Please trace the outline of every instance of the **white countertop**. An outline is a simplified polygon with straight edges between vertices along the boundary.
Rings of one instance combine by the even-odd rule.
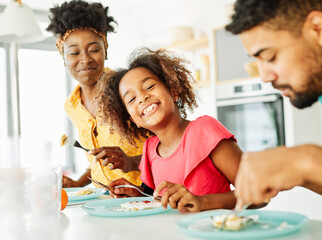
[[[190,239],[198,239],[183,232],[176,224],[177,221],[194,213],[180,213],[177,211],[171,211],[164,214],[136,217],[116,218],[100,217],[90,216],[78,206],[68,206],[65,210],[61,212],[59,221],[61,222],[63,239],[67,240],[129,240],[138,239],[142,240],[147,239],[159,240],[169,239],[173,240]],[[274,238],[274,240],[280,239],[287,240],[314,240],[321,239],[322,233],[322,221],[310,220],[301,230],[290,235],[279,238]]]

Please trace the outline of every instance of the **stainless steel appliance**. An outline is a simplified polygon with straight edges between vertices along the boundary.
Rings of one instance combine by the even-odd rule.
[[[247,53],[238,37],[227,32],[222,28],[218,28],[213,30],[213,45],[214,51],[216,102],[218,120],[222,122],[227,129],[235,135],[239,144],[243,151],[257,151],[285,144],[284,109],[283,99],[280,95],[271,85],[261,82],[256,62]]]
[[[243,151],[257,151],[285,144],[285,131],[284,122],[283,99],[271,86],[270,84],[264,84],[258,79],[248,81],[225,84],[221,85],[219,89],[217,85],[217,111],[218,119],[228,130],[234,134],[237,139],[239,145]]]

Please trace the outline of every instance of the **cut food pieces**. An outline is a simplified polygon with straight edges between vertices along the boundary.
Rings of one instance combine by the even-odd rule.
[[[128,211],[135,211],[149,209],[157,208],[162,206],[160,202],[150,201],[130,201],[132,202],[127,202],[120,205],[123,210]]]
[[[244,228],[254,224],[254,218],[252,217],[240,217],[234,214],[231,214],[227,216],[227,220],[225,213],[224,215],[220,215],[216,216],[213,218],[214,220],[213,224],[215,228],[222,228],[226,230],[238,231]],[[222,225],[225,220],[225,225],[223,227]]]
[[[64,135],[62,135],[60,142],[60,146],[64,146],[67,142],[68,140],[68,135],[67,137],[64,133]]]

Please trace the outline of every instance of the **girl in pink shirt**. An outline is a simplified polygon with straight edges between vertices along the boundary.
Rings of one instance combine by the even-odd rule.
[[[152,136],[145,143],[140,165],[141,179],[145,185],[155,190],[154,195],[162,194],[162,204],[165,208],[168,204],[173,208],[185,211],[196,211],[220,208],[234,208],[236,200],[229,184],[234,184],[240,159],[242,153],[233,135],[217,120],[209,116],[202,116],[193,121],[186,120],[186,109],[192,110],[197,106],[191,83],[191,74],[185,67],[185,61],[172,55],[168,52],[161,50],[155,52],[142,48],[139,52],[135,52],[127,69],[121,69],[111,73],[108,79],[101,84],[101,112],[105,121],[110,123],[120,133],[131,142],[140,137]],[[115,185],[128,184],[134,185],[123,179],[119,179],[111,183],[111,195],[116,197],[139,196],[137,190],[121,188],[115,189]]]

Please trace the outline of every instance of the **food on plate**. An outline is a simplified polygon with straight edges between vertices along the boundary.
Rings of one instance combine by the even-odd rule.
[[[67,137],[64,133],[64,136],[63,134],[60,141],[60,145],[63,146],[67,143],[68,139],[68,135]]]
[[[61,211],[65,209],[68,203],[68,196],[65,190],[63,188],[61,191],[61,209],[60,209]]]
[[[129,211],[135,211],[149,209],[158,208],[162,206],[160,202],[150,201],[130,201],[132,202],[127,202],[120,205],[122,210]]]
[[[82,189],[81,188],[78,192],[77,191],[75,195],[78,195],[76,196],[81,195],[89,195],[95,192],[96,191],[94,191],[91,189],[87,187]]]
[[[78,196],[85,195],[89,195],[93,193],[95,193],[95,191],[87,187],[83,188],[79,190],[76,192],[69,192],[68,195],[71,196]]]
[[[253,224],[254,222],[253,218],[247,217],[240,217],[234,214],[229,214],[228,216],[224,214],[225,215],[219,215],[214,217],[213,220],[214,220],[213,224],[215,228],[222,228],[222,225],[224,221],[225,221],[223,228],[223,229],[227,230],[238,231]]]

